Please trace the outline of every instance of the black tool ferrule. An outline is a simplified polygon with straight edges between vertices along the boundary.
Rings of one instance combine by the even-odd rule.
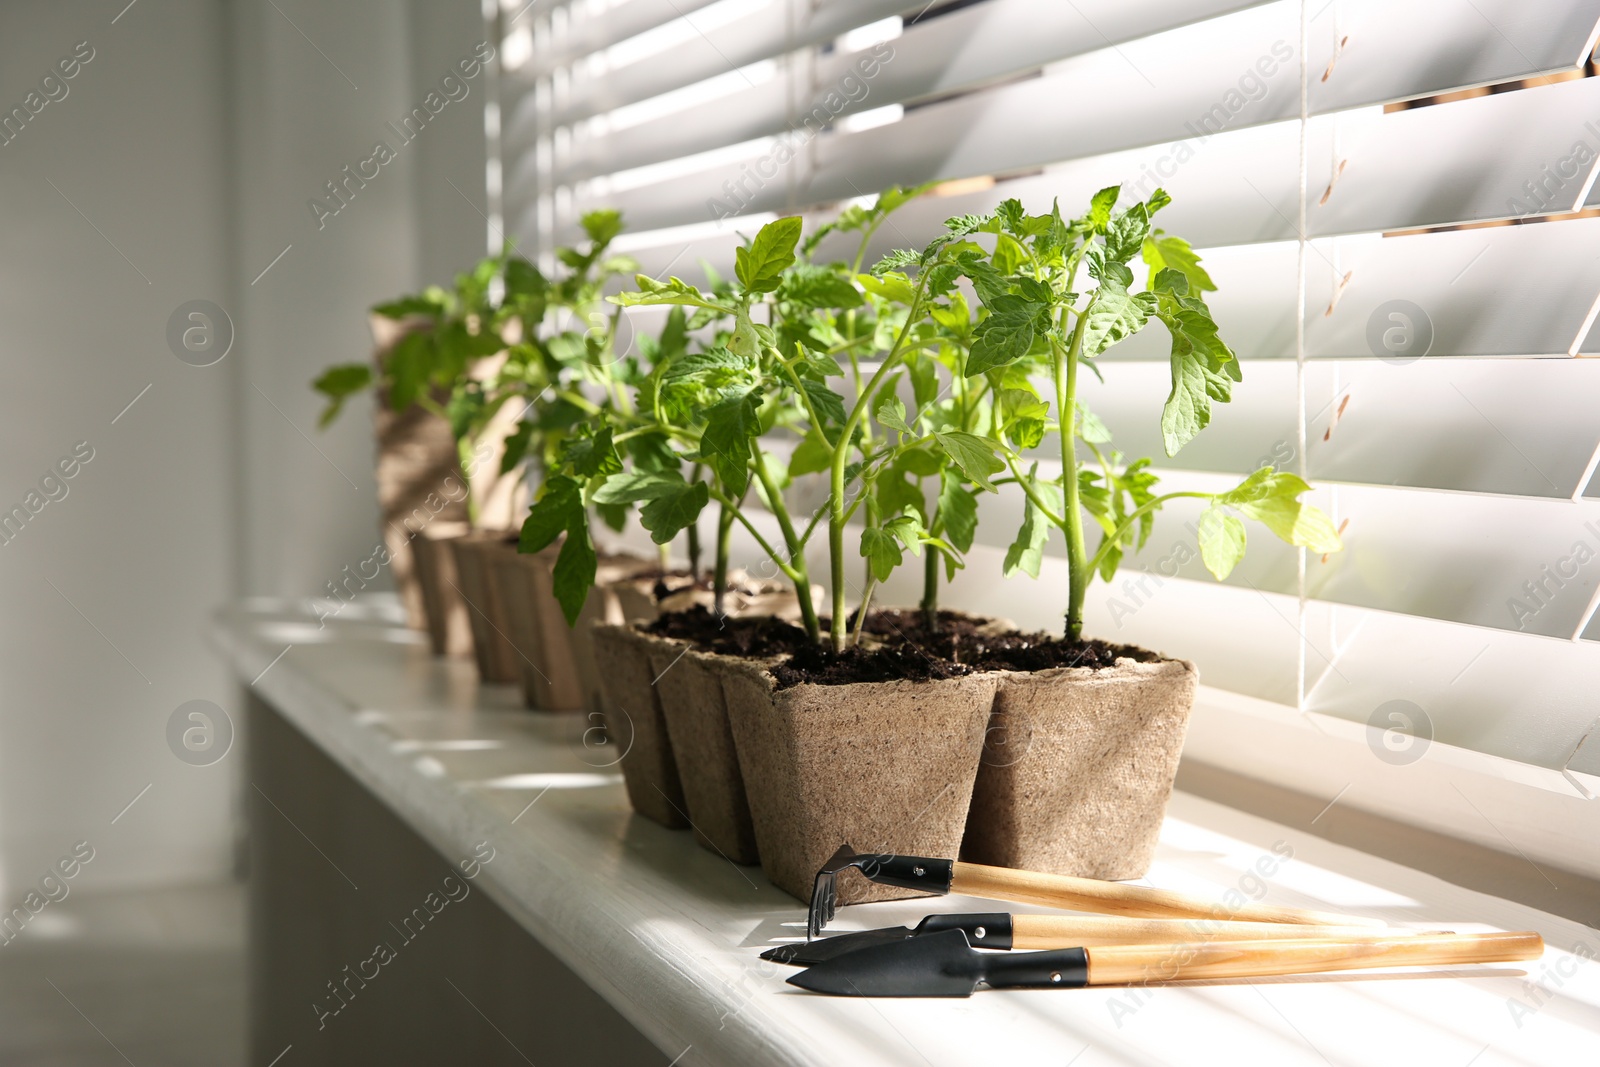
[[[886,854],[877,854],[860,862],[860,870],[870,880],[877,883],[942,895],[949,894],[953,877],[953,861],[945,859],[934,859]]]
[[[1048,951],[1015,952],[984,957],[984,981],[992,988],[1082,988],[1088,984],[1088,955],[1082,947]]]
[[[927,916],[917,927],[917,934],[936,933],[952,929],[959,929],[966,933],[969,944],[974,948],[1009,949],[1013,948],[1013,929],[1012,916],[1008,913],[972,913],[968,914],[940,914]]]

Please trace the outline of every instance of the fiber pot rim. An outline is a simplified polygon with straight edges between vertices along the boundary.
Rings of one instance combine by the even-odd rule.
[[[1001,675],[1032,679],[1053,680],[1064,675],[1084,678],[1099,677],[1122,678],[1161,673],[1175,665],[1181,665],[1188,673],[1199,675],[1198,667],[1192,660],[1179,656],[1173,656],[1138,645],[1124,645],[1156,658],[1144,659],[1118,654],[1109,666],[1054,666],[1031,670],[1009,667],[989,668],[941,679],[895,679],[840,683],[805,682],[779,689],[769,668],[789,659],[793,653],[780,653],[763,656],[744,655],[705,649],[687,639],[642,632],[651,622],[635,621],[626,625],[640,628],[641,635],[676,646],[688,645],[688,654],[741,665],[762,674],[771,692],[784,692],[810,686],[832,689],[856,685],[920,684],[937,681],[951,681],[965,677]],[[985,636],[1031,633],[1007,619],[957,612],[981,625],[994,627]],[[662,615],[687,610],[675,607]]]

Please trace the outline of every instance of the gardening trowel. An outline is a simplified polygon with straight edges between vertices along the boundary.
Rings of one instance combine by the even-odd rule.
[[[1342,926],[1386,927],[1382,920],[1249,903],[1231,907],[1169,891],[1107,881],[980,865],[955,860],[880,854],[861,854],[845,843],[817,873],[808,914],[808,939],[815,939],[836,911],[836,882],[839,872],[854,867],[873,882],[941,895],[952,893],[1136,918],[1183,918]]]
[[[847,996],[912,997],[966,997],[982,983],[994,988],[1043,989],[1309,973],[1368,968],[1475,964],[1536,959],[1543,953],[1543,941],[1537,933],[1429,934],[1352,942],[1333,939],[1219,942],[1081,947],[1035,952],[985,953],[972,948],[964,931],[954,929],[864,948],[812,967],[789,978],[788,983],[816,992]]]
[[[806,942],[782,944],[762,952],[763,959],[807,967],[873,945],[951,930],[965,931],[971,946],[990,949],[1042,949],[1125,944],[1164,944],[1180,942],[1339,938],[1350,940],[1376,936],[1404,936],[1401,932],[1376,934],[1371,927],[1310,925],[1201,919],[1145,919],[1102,916],[1012,915],[1008,913],[929,914],[915,928],[895,927],[847,933]]]

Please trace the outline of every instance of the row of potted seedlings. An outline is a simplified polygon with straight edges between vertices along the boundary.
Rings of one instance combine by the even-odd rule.
[[[1219,579],[1244,555],[1246,518],[1313,552],[1340,548],[1329,518],[1300,499],[1309,487],[1297,476],[1264,467],[1225,493],[1160,492],[1148,459],[1126,459],[1077,396],[1080,378],[1109,347],[1160,320],[1171,336],[1172,387],[1160,419],[1169,457],[1200,432],[1242,377],[1203,300],[1213,284],[1187,243],[1152,226],[1166,194],[1122,207],[1111,187],[1073,219],[1007,201],[990,215],[957,217],[923,250],[894,252],[866,270],[865,253],[890,213],[922,191],[893,189],[805,235],[801,218],[773,221],[737,250],[735,276],[699,286],[640,275],[573,359],[563,359],[547,306],[536,321],[517,309],[508,259],[502,303],[470,312],[507,342],[503,368],[540,364],[540,373],[503,369],[483,404],[505,391],[530,403],[502,469],[532,456],[540,488],[516,540],[543,633],[560,611],[575,661],[599,683],[586,692],[627,754],[621,763],[633,809],[665,826],[692,826],[700,842],[737,863],[760,862],[773,882],[804,900],[817,868],[846,840],[861,850],[935,856],[1111,879],[1141,877],[1150,864],[1198,682],[1193,663],[1082,637],[1084,593],[1147,541],[1157,512],[1174,498],[1202,498],[1198,553]],[[1025,515],[1002,571],[1038,577],[1046,545],[1060,532],[1069,570],[1061,634],[1021,633],[1009,623],[940,609],[940,588],[968,563],[986,495],[1021,493]],[[643,560],[619,587],[594,548],[593,520],[620,527],[628,510],[662,550],[682,539],[692,565],[677,588]],[[624,264],[603,258],[605,230],[590,229],[591,251],[561,255],[591,302]],[[615,359],[618,312],[656,305],[669,309],[660,336],[641,340],[639,358]],[[758,546],[786,588],[752,587],[728,566],[734,530]],[[874,591],[907,562],[920,565],[923,594],[915,608],[875,607]],[[710,575],[700,572],[701,529],[713,530]],[[822,261],[818,250],[853,245],[854,259]],[[513,339],[498,329],[509,305],[522,331]],[[855,900],[899,893],[868,885]],[[826,573],[811,569],[826,546]]]

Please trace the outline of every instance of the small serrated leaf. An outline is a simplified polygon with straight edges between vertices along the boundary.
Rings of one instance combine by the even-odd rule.
[[[998,491],[989,479],[990,475],[1005,470],[1005,463],[996,455],[996,443],[969,433],[956,431],[952,432],[938,432],[934,436],[945,453],[970,481],[987,491]]]

